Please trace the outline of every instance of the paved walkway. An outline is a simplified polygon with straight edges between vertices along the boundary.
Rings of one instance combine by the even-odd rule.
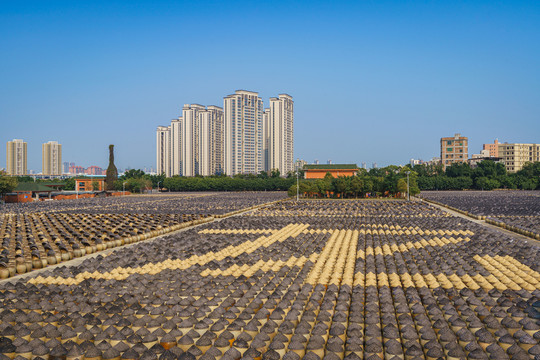
[[[524,241],[533,243],[540,246],[540,241],[517,233],[488,223],[484,220],[478,220],[455,211],[441,205],[436,204],[431,202],[425,201],[427,203],[432,206],[436,207],[454,216],[463,218],[467,220],[478,224],[490,229],[501,232],[516,239],[519,239]],[[419,201],[424,201],[422,200],[419,199]]]

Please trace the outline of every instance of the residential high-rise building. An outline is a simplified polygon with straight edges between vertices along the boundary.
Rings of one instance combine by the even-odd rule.
[[[200,158],[199,159],[200,140],[199,117],[199,113],[205,110],[205,106],[197,104],[185,104],[183,108],[183,113],[182,134],[183,138],[182,145],[182,151],[183,173],[184,176],[194,176],[199,174]]]
[[[157,131],[156,137],[157,151],[157,174],[165,174],[166,177],[170,177],[172,175],[171,166],[171,141],[170,143],[171,126],[158,126]]]
[[[183,116],[172,120],[170,127],[158,126],[157,131],[156,152],[158,173],[164,173],[168,176],[176,175],[185,176],[205,175],[205,176],[223,173],[223,144],[224,140],[223,109],[217,106],[205,106],[197,104],[185,104],[182,110]]]
[[[293,103],[291,95],[283,94],[271,99],[271,107],[263,111],[263,102],[256,92],[240,90],[224,98],[224,108],[216,106],[205,106],[197,104],[185,104],[182,109],[182,115],[177,119],[173,119],[169,127],[157,126],[156,157],[158,173],[164,173],[168,176],[176,175],[185,176],[224,174],[231,175],[242,173],[258,173],[262,170],[278,169],[284,175],[294,170],[293,149]]]
[[[257,92],[242,90],[237,90],[235,93],[224,98],[224,170],[227,175],[242,174],[250,173],[255,174],[263,170],[263,102]]]
[[[49,141],[49,142],[42,144],[42,175],[62,175],[62,145],[55,141]]]
[[[270,106],[268,110],[265,110],[265,121],[267,122],[264,127],[265,131],[264,134],[266,137],[264,142],[266,157],[266,163],[265,170],[270,171],[274,169],[278,169],[283,176],[294,170],[294,112],[294,103],[291,96],[287,94],[279,94],[278,97],[274,97],[270,98]]]
[[[468,137],[462,137],[460,133],[456,133],[453,137],[444,137],[440,139],[440,145],[441,161],[444,169],[449,166],[453,163],[458,162],[466,162],[468,158]]]
[[[205,176],[220,174],[224,172],[223,168],[224,158],[224,135],[223,108],[216,106],[208,106],[206,110],[200,110],[198,113],[198,135],[197,144],[198,174]]]
[[[181,116],[171,121],[170,130],[170,141],[171,163],[171,175],[177,175],[184,176],[183,167],[182,153],[183,135],[183,119]]]
[[[267,172],[271,171],[270,164],[270,152],[271,140],[270,135],[271,131],[270,108],[265,108],[263,114],[263,165],[264,163],[263,170]]]
[[[63,174],[68,174],[69,172],[69,162],[63,162],[63,170],[62,168]]]
[[[498,150],[499,144],[498,139],[495,139],[493,144],[483,144],[483,150],[488,150],[489,152],[489,156],[492,157],[496,158],[499,157],[498,154]]]
[[[28,173],[27,168],[27,143],[20,139],[15,139],[12,141],[8,141],[6,148],[6,170],[8,175],[25,175]]]
[[[540,144],[524,143],[504,143],[498,145],[498,154],[506,168],[507,172],[513,173],[522,169],[527,162],[536,162],[540,161]]]

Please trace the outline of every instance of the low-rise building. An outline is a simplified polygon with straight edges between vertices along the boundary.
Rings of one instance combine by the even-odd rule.
[[[529,162],[536,162],[540,161],[540,144],[526,143],[504,143],[498,145],[498,153],[502,160],[506,168],[507,172],[512,173],[516,172],[522,169],[525,164]]]
[[[499,157],[498,152],[498,148],[499,144],[498,139],[495,139],[493,144],[483,144],[483,150],[487,150],[489,152],[489,156],[492,157]]]
[[[440,145],[441,161],[444,169],[449,166],[453,163],[458,162],[466,162],[468,158],[468,138],[462,136],[458,132],[452,137],[444,137],[440,139]]]
[[[470,159],[468,159],[468,163],[472,168],[476,168],[480,162],[485,161],[483,160],[488,160],[496,162],[501,162],[501,158],[492,156],[490,150],[485,149],[480,152],[480,154],[472,154]]]
[[[304,165],[304,179],[323,179],[329,172],[333,177],[346,176],[354,176],[358,173],[359,167],[355,164],[332,164],[318,165],[311,164],[307,165]]]
[[[73,175],[82,174],[86,173],[85,172],[85,169],[81,166],[77,166],[73,164],[69,166],[69,173]]]
[[[17,186],[12,192],[5,195],[4,199],[6,203],[16,203],[29,202],[33,201],[43,195],[48,198],[50,198],[51,194],[54,190],[53,188],[34,182],[20,182]]]
[[[105,175],[105,173],[106,171],[101,168],[102,167],[96,166],[89,166],[85,171],[86,174],[89,175]]]
[[[75,190],[83,192],[84,191],[104,191],[105,189],[105,178],[102,178],[95,177],[91,178],[79,178],[75,179]]]

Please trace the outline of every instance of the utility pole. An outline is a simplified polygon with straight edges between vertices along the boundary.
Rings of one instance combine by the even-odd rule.
[[[407,177],[407,196],[409,202],[410,200],[409,179],[409,174],[411,173],[410,171],[406,171]]]
[[[299,161],[297,158],[296,164],[296,168],[297,182],[297,203],[299,200]]]

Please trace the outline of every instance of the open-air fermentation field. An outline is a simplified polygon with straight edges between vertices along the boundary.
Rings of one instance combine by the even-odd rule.
[[[19,354],[25,358],[146,359],[452,359],[530,359],[540,355],[540,248],[535,243],[512,239],[505,234],[448,214],[421,201],[320,201],[284,202],[246,214],[224,219],[117,250],[105,257],[88,258],[76,266],[46,269],[28,279],[0,284],[0,352],[12,359]]]
[[[84,255],[166,233],[200,221],[212,215],[221,215],[269,202],[285,198],[286,194],[282,192],[256,192],[251,193],[189,193],[99,198],[38,202],[22,204],[8,204],[0,206],[0,279],[37,269]]]
[[[21,214],[40,212],[80,213],[85,214],[205,214],[209,215],[224,214],[262,204],[287,198],[286,192],[272,192],[245,192],[185,193],[167,193],[148,195],[135,195],[115,197],[94,198],[70,200],[34,202],[30,203],[10,204],[0,205],[0,213],[17,213]]]
[[[540,237],[540,191],[523,191],[515,190],[513,191],[423,191],[420,197],[463,210],[477,216],[482,216],[495,222],[508,225],[508,227],[527,232],[532,232]]]

